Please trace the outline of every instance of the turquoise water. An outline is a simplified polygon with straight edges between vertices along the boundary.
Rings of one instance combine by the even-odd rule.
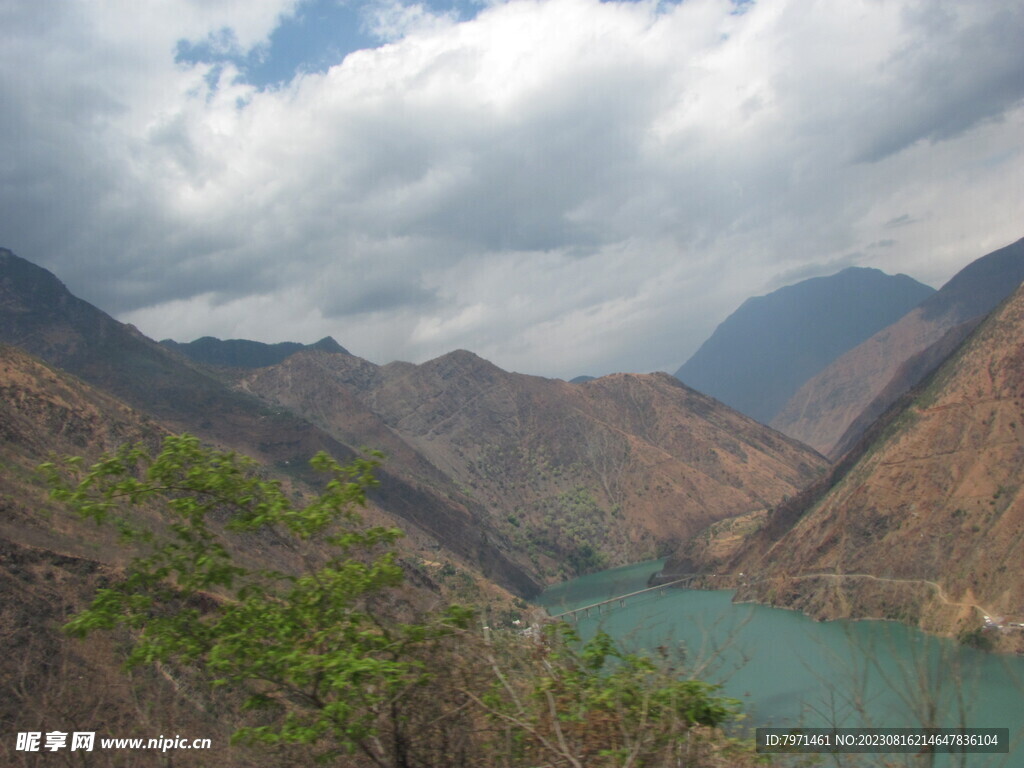
[[[579,619],[579,630],[585,638],[601,628],[633,650],[669,646],[683,651],[696,677],[723,684],[723,694],[742,700],[751,725],[826,727],[836,724],[884,727],[915,727],[923,725],[1008,728],[1013,742],[1010,755],[968,755],[967,766],[1024,766],[1024,659],[982,653],[893,622],[871,621],[816,622],[797,612],[731,602],[732,592],[669,589],[646,593]],[[538,601],[554,614],[645,588],[648,578],[662,567],[660,560],[590,575],[549,588]],[[886,755],[894,764],[922,765],[914,755]],[[935,706],[940,715],[929,716],[926,709]]]

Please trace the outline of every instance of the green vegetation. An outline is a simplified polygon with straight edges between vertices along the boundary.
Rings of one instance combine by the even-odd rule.
[[[571,479],[585,473],[580,464],[562,465],[542,448],[530,448],[514,445],[486,445],[471,468],[484,485],[490,484],[501,492],[516,489],[516,495],[534,500],[504,516],[500,521],[503,530],[519,549],[528,553],[537,571],[541,574],[564,578],[607,568],[610,561],[608,543],[615,538],[610,518],[622,518],[617,504],[611,511],[601,508],[588,487],[570,484]]]
[[[719,728],[737,716],[738,702],[718,697],[714,686],[690,678],[667,658],[623,653],[604,633],[583,645],[565,624],[549,623],[516,633],[478,626],[473,610],[453,604],[429,612],[418,608],[413,590],[403,586],[403,573],[394,544],[402,532],[392,527],[366,527],[357,512],[375,481],[376,455],[343,466],[321,453],[311,463],[330,478],[321,494],[304,504],[289,499],[275,480],[266,480],[253,460],[203,447],[195,437],[168,437],[156,458],[140,446],[127,446],[87,468],[77,459],[43,465],[54,495],[83,518],[117,527],[135,554],[122,580],[99,590],[90,606],[72,617],[65,630],[78,637],[122,627],[132,635],[129,666],[181,670],[209,685],[243,693],[237,711],[217,714],[238,723],[236,739],[258,745],[289,746],[329,764],[386,768],[521,766],[739,766],[753,764],[749,747],[724,738]],[[248,551],[282,552],[273,565]],[[566,504],[587,509],[586,495],[576,492]]]
[[[579,486],[553,496],[549,496],[507,516],[505,530],[516,546],[530,554],[535,566],[541,570],[540,555],[560,564],[556,575],[563,578],[597,571],[609,566],[609,556],[607,550],[608,540],[613,537],[613,521],[622,516],[617,507],[608,512],[599,505],[588,488]]]
[[[964,629],[958,636],[958,641],[963,645],[985,651],[989,651],[993,650],[994,644],[991,634],[985,632],[984,628],[980,627],[972,629]]]

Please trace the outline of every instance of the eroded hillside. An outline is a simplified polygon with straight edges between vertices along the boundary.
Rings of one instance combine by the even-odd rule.
[[[481,507],[526,567],[548,579],[662,555],[713,521],[773,505],[798,490],[823,471],[825,463],[816,453],[662,374],[618,374],[578,384],[506,372],[470,352],[457,351],[418,366],[400,362],[379,367],[355,357],[304,351],[277,365],[240,374],[238,388],[301,414],[347,443],[359,438],[388,452],[392,464],[426,484],[439,484],[446,478]]]
[[[938,371],[905,408],[891,414],[873,440],[859,447],[859,459],[837,469],[817,494],[777,509],[759,533],[753,535],[730,559],[721,559],[713,566],[739,588],[738,597],[800,608],[819,617],[862,616],[900,619],[933,630],[958,634],[979,629],[985,615],[1003,620],[1002,640],[1012,643],[1021,632],[1008,626],[1024,620],[1024,571],[1019,562],[1024,537],[1024,344],[1024,289],[1019,289]],[[701,555],[690,551],[690,564]]]

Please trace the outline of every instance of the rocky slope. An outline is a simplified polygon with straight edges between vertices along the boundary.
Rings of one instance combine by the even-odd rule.
[[[214,753],[198,761],[185,758],[182,765],[201,765],[207,759],[221,760],[230,734],[227,724],[214,721],[180,695],[174,682],[154,674],[125,676],[122,669],[124,636],[101,633],[86,644],[69,637],[60,630],[73,612],[87,606],[97,590],[117,577],[126,555],[114,531],[75,519],[62,506],[51,502],[35,466],[53,455],[77,454],[91,460],[127,441],[156,446],[168,430],[113,398],[13,347],[0,344],[0,627],[0,683],[0,720],[10,732],[37,731],[47,723],[67,728],[75,723],[104,733],[144,737],[168,728],[209,732],[219,738]],[[13,737],[0,744],[0,763],[12,766],[34,765],[28,753],[16,751]],[[160,761],[139,754],[137,765],[156,766]],[[135,706],[142,699],[150,704],[144,708]]]
[[[43,363],[17,348],[0,343],[0,527],[0,534],[20,542],[80,555],[87,555],[81,524],[62,514],[60,507],[49,502],[35,467],[53,455],[81,455],[94,460],[104,451],[111,451],[126,442],[144,443],[155,449],[167,430],[115,399]],[[112,538],[104,543],[113,560],[117,549]]]
[[[975,321],[989,312],[1012,292],[1024,279],[1024,243],[1023,239],[973,262],[958,273],[936,293],[900,319],[841,356],[804,384],[770,423],[775,428],[811,446],[833,459],[854,441],[855,435],[846,435],[848,429],[870,405],[876,415],[935,367],[920,366],[915,378],[907,379],[900,368],[909,359],[941,341],[947,332],[966,322]],[[871,422],[867,416],[859,422],[862,427]],[[881,401],[874,402],[883,392],[887,393]],[[893,381],[902,377],[903,385]]]
[[[839,356],[893,322],[934,293],[933,289],[905,275],[890,276],[876,269],[850,267],[832,276],[812,278],[748,300],[718,326],[709,340],[674,374],[686,383],[767,425],[801,385]]]
[[[378,366],[355,357],[308,352],[293,355],[279,365],[238,374],[238,388],[303,415],[331,434],[350,443],[358,436],[390,453],[389,462],[425,484],[439,484],[446,478],[477,503],[528,568],[548,579],[664,554],[713,521],[769,506],[800,489],[824,469],[824,460],[806,448],[662,374],[641,375],[619,374],[578,384],[506,372],[470,352],[457,351],[420,365],[400,363]]]
[[[900,619],[933,630],[965,635],[980,628],[984,615],[1002,617],[1005,629],[990,633],[1005,643],[1021,639],[1011,623],[1024,622],[1024,569],[1019,558],[1024,537],[1024,327],[1024,287],[985,321],[903,408],[893,409],[876,429],[879,433],[857,447],[816,489],[773,511],[764,527],[731,554],[699,562],[710,549],[692,549],[670,567],[679,572],[697,566],[730,576],[729,583],[740,588],[737,597],[796,607],[820,617],[871,616]]]
[[[89,605],[98,590],[123,577],[123,566],[131,554],[114,529],[78,519],[48,497],[48,490],[36,466],[54,455],[77,455],[89,462],[127,442],[141,442],[155,450],[170,430],[120,401],[12,346],[0,344],[0,691],[0,720],[9,732],[58,729],[95,731],[102,736],[151,738],[160,733],[193,733],[213,740],[211,750],[174,756],[174,766],[232,765],[253,768],[316,762],[298,747],[264,753],[231,744],[231,733],[240,726],[237,694],[198,683],[193,670],[172,665],[137,669],[126,675],[123,665],[129,643],[127,630],[95,633],[85,642],[67,635],[61,628],[73,614]],[[432,547],[414,532],[398,542],[399,561],[407,571],[409,586],[388,598],[396,606],[436,604],[440,595],[492,608],[492,620],[507,616],[512,600],[449,552]],[[249,534],[233,538],[237,560],[252,567],[298,570],[309,552],[298,552],[273,537]],[[168,766],[167,753],[99,754],[81,765]],[[18,752],[13,737],[0,740],[0,765],[39,766],[39,754]],[[156,507],[133,508],[133,523],[157,532],[165,522]],[[293,477],[265,470],[294,496],[310,490]],[[373,505],[363,511],[368,523],[394,525],[399,521]],[[430,565],[434,557],[446,561],[448,573]]]

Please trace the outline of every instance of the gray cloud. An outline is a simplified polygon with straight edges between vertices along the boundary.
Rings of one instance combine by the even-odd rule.
[[[884,223],[883,227],[890,228],[900,227],[915,223],[917,220],[912,217],[908,214],[902,214],[889,220]]]
[[[946,1],[909,6],[903,14],[904,24],[902,42],[881,68],[882,82],[873,86],[874,95],[868,102],[874,107],[877,128],[867,137],[858,154],[860,161],[876,162],[918,141],[941,141],[960,135],[982,121],[1000,119],[1024,99],[1024,47],[1020,42],[1024,37],[1024,7],[1019,4],[1001,4],[997,7]]]
[[[265,91],[247,85],[230,66],[175,61],[180,41],[227,40],[241,55],[258,49],[294,2],[180,2],[151,15],[101,4],[46,3],[4,10],[5,44],[0,50],[0,143],[0,243],[56,271],[74,291],[157,337],[223,336],[308,341],[329,334],[371,360],[423,359],[466,346],[510,369],[553,375],[676,368],[743,299],[792,281],[861,263],[938,284],[970,260],[1021,236],[1024,106],[1024,9],[1013,1],[821,5],[797,0],[748,4],[740,15],[729,0],[690,0],[679,5],[552,0],[493,5],[463,24],[423,7],[386,6],[375,23],[392,44],[352,54],[335,66]]]

